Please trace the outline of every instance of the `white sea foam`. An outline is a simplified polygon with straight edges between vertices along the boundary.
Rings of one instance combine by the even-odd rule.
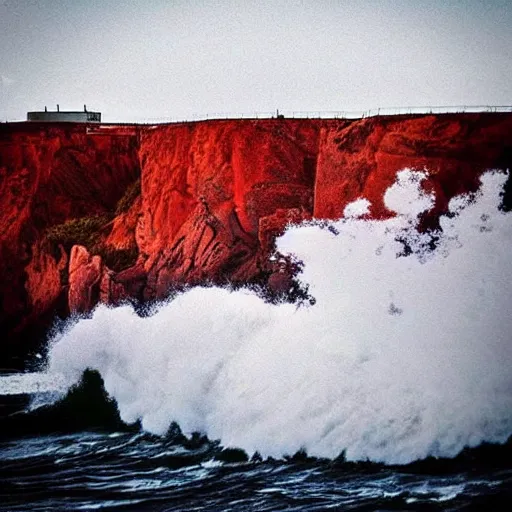
[[[31,394],[53,392],[57,393],[66,391],[68,387],[63,376],[51,374],[43,374],[35,372],[33,373],[18,373],[10,375],[4,375],[0,376],[0,395]]]
[[[387,207],[400,214],[387,221],[371,221],[362,217],[369,206],[362,199],[345,210],[347,218],[332,224],[332,230],[314,224],[292,227],[278,240],[278,250],[306,263],[302,279],[316,299],[315,306],[269,305],[248,291],[231,292],[220,288],[196,288],[159,307],[153,317],[139,318],[129,306],[116,308],[98,307],[91,318],[79,321],[56,339],[50,353],[48,372],[62,374],[72,385],[87,367],[100,370],[108,392],[117,400],[123,420],[132,422],[140,418],[145,429],[164,434],[171,421],[177,421],[185,432],[200,431],[226,445],[275,456],[291,454],[304,447],[310,455],[333,457],[345,449],[347,458],[403,463],[427,456],[454,456],[465,446],[475,446],[483,441],[504,442],[512,433],[512,257],[512,216],[498,209],[505,173],[487,172],[474,202],[466,196],[452,200],[450,207],[457,215],[441,218],[442,231],[434,251],[425,250],[431,238],[416,231],[417,214],[431,207],[436,199],[422,192],[420,184],[424,174],[404,169],[384,197]],[[404,245],[399,239],[406,240],[412,255],[402,256]]]

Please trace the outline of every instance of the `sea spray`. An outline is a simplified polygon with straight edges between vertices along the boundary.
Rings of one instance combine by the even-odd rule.
[[[485,173],[477,196],[459,196],[450,202],[450,214],[440,219],[442,232],[418,233],[418,215],[432,206],[436,198],[423,192],[421,182],[426,174],[404,169],[384,197],[386,205],[397,216],[381,221],[367,219],[368,203],[363,197],[345,209],[345,218],[328,226],[315,224],[291,227],[277,242],[279,251],[305,263],[300,277],[316,300],[315,306],[270,305],[246,290],[233,292],[222,288],[195,288],[158,307],[154,315],[142,319],[128,306],[113,308],[98,306],[90,319],[79,320],[53,341],[47,371],[63,375],[72,386],[87,367],[100,370],[108,393],[116,399],[123,421],[130,422],[140,419],[145,430],[163,434],[173,420],[187,433],[200,430],[223,444],[278,457],[304,448],[312,456],[334,457],[344,450],[349,460],[368,459],[390,463],[405,463],[428,456],[454,456],[465,446],[475,446],[484,441],[503,442],[512,434],[512,313],[511,215],[498,209],[506,173]]]

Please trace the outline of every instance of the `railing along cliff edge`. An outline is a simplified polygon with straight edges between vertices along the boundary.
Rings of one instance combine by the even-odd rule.
[[[493,112],[512,113],[512,105],[479,105],[473,106],[463,105],[461,106],[425,106],[391,107],[376,108],[367,110],[311,111],[302,111],[282,110],[244,113],[236,112],[230,112],[199,114],[195,114],[182,118],[170,117],[148,118],[141,118],[135,122],[143,124],[154,124],[183,123],[197,121],[238,119],[269,119],[279,117],[297,119],[360,119],[369,117],[403,115],[421,114],[478,113]]]

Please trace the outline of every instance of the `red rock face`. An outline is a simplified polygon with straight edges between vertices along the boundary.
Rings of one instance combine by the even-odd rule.
[[[406,167],[428,171],[430,177],[423,185],[436,193],[435,214],[446,212],[449,199],[458,194],[477,190],[481,171],[496,167],[506,169],[512,165],[512,114],[446,114],[442,115],[376,117],[365,119],[339,129],[324,130],[321,137],[316,178],[314,216],[322,218],[337,218],[341,216],[347,203],[364,196],[372,203],[371,213],[375,218],[390,215],[383,205],[383,192],[394,182],[397,171]]]
[[[43,124],[21,123],[0,125],[0,330],[6,335],[0,349],[8,349],[0,361],[26,349],[25,341],[49,326],[54,316],[91,310],[98,301],[116,303],[130,299],[141,301],[163,298],[176,286],[208,282],[259,283],[278,292],[289,289],[289,273],[267,261],[275,238],[288,223],[310,218],[338,218],[346,204],[364,195],[372,202],[372,216],[387,217],[381,196],[402,168],[428,169],[430,175],[425,187],[436,192],[435,215],[446,210],[448,199],[461,192],[476,190],[479,175],[488,168],[512,168],[512,114],[449,114],[372,118],[360,120],[293,120],[289,119],[216,121],[147,127],[127,126],[90,128],[79,124]],[[434,215],[425,226],[436,224]]]
[[[64,316],[67,312],[67,276],[71,240],[64,246],[57,244],[49,244],[46,238],[47,231],[72,219],[105,214],[113,208],[126,189],[140,174],[138,155],[138,136],[107,135],[94,137],[87,135],[85,125],[63,124],[16,123],[0,125],[0,330],[3,339],[0,351],[22,342],[51,323],[57,309]],[[5,358],[1,357],[0,367]]]
[[[174,283],[222,282],[227,281],[244,282],[253,280],[261,275],[260,239],[266,218],[274,215],[278,209],[303,211],[305,216],[311,216],[313,209],[314,165],[318,148],[318,138],[322,122],[289,120],[285,122],[262,120],[201,123],[178,126],[163,126],[147,132],[141,138],[140,154],[143,165],[141,188],[142,194],[141,214],[136,232],[136,239],[147,278],[143,299],[164,297]]]

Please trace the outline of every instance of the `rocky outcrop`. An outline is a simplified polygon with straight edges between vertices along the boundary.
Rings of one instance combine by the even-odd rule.
[[[143,302],[166,297],[172,290],[191,283],[254,283],[278,294],[290,290],[290,269],[285,262],[269,262],[274,240],[287,224],[311,218],[338,218],[346,204],[363,195],[371,201],[373,217],[389,216],[382,202],[383,191],[393,182],[396,172],[405,167],[429,170],[429,178],[425,186],[436,191],[435,214],[425,219],[425,227],[435,226],[436,215],[446,210],[448,200],[459,192],[475,190],[481,172],[493,167],[512,168],[512,115],[488,113],[377,117],[359,120],[297,120],[285,119],[216,121],[154,126],[91,126],[76,124],[17,123],[0,125],[0,330],[6,335],[0,349],[1,362],[27,351],[29,343],[50,326],[54,317],[89,311],[99,301],[115,304],[128,300]]]
[[[57,314],[64,316],[68,314],[68,265],[72,246],[76,243],[76,231],[60,232],[61,236],[50,240],[52,234],[56,235],[70,220],[109,217],[128,186],[140,177],[138,154],[138,134],[126,135],[109,134],[95,137],[87,135],[86,125],[64,124],[15,123],[0,125],[0,329],[3,338],[0,348],[0,366],[8,365],[10,355],[25,352],[28,345],[50,325]]]

